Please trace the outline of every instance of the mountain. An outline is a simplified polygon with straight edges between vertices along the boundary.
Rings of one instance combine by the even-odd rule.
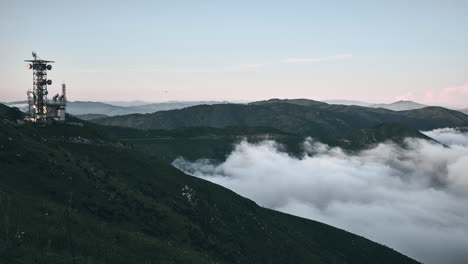
[[[122,114],[127,114],[132,113],[131,108],[123,107],[99,102],[85,101],[71,101],[67,103],[67,113],[74,115],[98,114],[103,114],[111,116]]]
[[[468,108],[464,109],[461,109],[460,111],[468,115]]]
[[[132,111],[132,108],[123,107],[99,102],[85,101],[68,101],[67,104],[67,113],[75,115],[101,114],[109,115],[127,114],[136,113]],[[14,102],[9,102],[5,105],[12,107],[17,107],[23,111],[27,111],[27,101],[16,101]]]
[[[326,103],[318,101],[316,101],[308,99],[268,99],[270,100],[258,101],[249,103],[249,105],[265,105],[283,103],[298,105],[305,106],[321,106],[326,105]]]
[[[428,130],[443,127],[464,126],[468,125],[468,117],[460,112],[438,107],[429,107],[421,109],[406,111],[393,111],[380,108],[369,108],[357,106],[331,105],[325,103],[303,99],[297,100],[276,100],[256,102],[246,105],[235,104],[201,105],[178,110],[162,111],[151,114],[137,114],[96,119],[92,121],[98,124],[129,127],[141,129],[173,129],[185,127],[202,126],[221,128],[230,126],[263,127],[270,127],[292,134],[317,137],[346,135],[360,129],[370,128],[383,123],[400,123],[419,130]]]
[[[151,102],[142,101],[138,100],[133,100],[135,101],[104,101],[103,103],[111,104],[111,105],[127,107],[130,106],[138,106],[142,105],[151,104]]]
[[[75,115],[75,117],[76,117],[83,120],[89,120],[101,118],[108,117],[107,115],[101,114],[84,114],[80,115]]]
[[[373,104],[371,103],[369,103],[360,101],[352,100],[347,100],[333,99],[331,100],[325,100],[321,101],[330,104],[348,105],[352,105],[368,107],[369,106]]]
[[[98,125],[96,129],[103,131],[149,154],[171,163],[178,157],[182,157],[186,160],[193,161],[201,159],[207,159],[222,162],[231,154],[237,144],[245,140],[251,143],[256,143],[266,140],[274,140],[282,146],[282,150],[293,156],[300,158],[304,153],[303,143],[306,137],[283,132],[276,129],[264,127],[228,127],[224,128],[196,127],[189,127],[170,130],[142,130],[131,128]],[[333,137],[327,136],[315,139],[334,147],[340,147],[345,151],[358,151],[370,148],[376,144],[391,141],[405,147],[405,138],[417,138],[434,141],[417,130],[398,123],[384,123],[374,127],[355,131],[345,136]]]
[[[152,103],[150,104],[141,105],[132,108],[132,113],[153,113],[153,112],[169,110],[180,109],[192,106],[199,105],[203,105],[224,104],[229,102],[223,101],[171,101],[169,102]]]
[[[179,109],[191,106],[203,104],[214,104],[223,103],[225,102],[209,101],[198,101],[176,102],[166,102],[146,104],[140,105],[118,106],[105,103],[97,102],[88,102],[76,101],[74,102],[69,102],[67,106],[67,112],[74,115],[97,114],[103,114],[108,116],[125,115],[136,113],[151,113],[164,110],[168,110]]]
[[[22,118],[24,115],[25,114],[18,109],[19,108],[11,107],[7,106],[3,104],[0,104],[0,119],[8,120],[13,122],[17,120]]]
[[[233,150],[236,144],[243,140],[247,140],[250,142],[258,142],[264,140],[274,140],[286,146],[289,153],[300,155],[303,151],[301,144],[305,139],[276,129],[265,127],[229,127],[223,128],[201,127],[189,127],[170,130],[141,130],[127,127],[105,126],[97,125],[95,128],[123,141],[151,155],[153,155],[167,162],[171,163],[178,157],[183,157],[187,160],[209,159],[223,161]]]
[[[67,113],[85,118],[90,114],[97,115],[106,115],[108,116],[125,115],[136,113],[151,113],[164,110],[168,110],[179,109],[191,106],[205,104],[209,105],[214,104],[223,104],[228,102],[220,101],[177,101],[154,103],[145,103],[140,101],[126,102],[114,102],[119,105],[116,105],[108,103],[88,101],[69,101],[67,104]],[[18,107],[23,111],[27,111],[27,101],[17,101],[6,103],[6,105]]]
[[[405,101],[401,100],[390,104],[374,104],[369,106],[369,107],[378,108],[383,108],[395,111],[399,111],[410,110],[419,109],[427,107],[427,105],[420,104],[412,101]]]
[[[23,100],[21,101],[15,101],[4,103],[4,105],[11,107],[16,107],[23,111],[26,111],[27,109],[28,102],[27,100]]]
[[[0,165],[1,169],[0,186],[0,227],[0,263],[249,263],[418,263],[393,250],[366,239],[321,223],[265,209],[227,189],[198,178],[186,175],[168,164],[119,142],[86,122],[78,123],[78,119],[70,117],[73,122],[46,126],[30,125],[19,125],[13,122],[21,113],[14,109],[0,106]]]
[[[334,138],[324,138],[322,141],[332,146],[338,146],[346,150],[361,150],[376,144],[391,141],[398,144],[405,145],[405,140],[409,138],[416,138],[436,142],[433,139],[423,134],[417,130],[398,123],[384,123],[371,128],[361,129],[346,136]]]

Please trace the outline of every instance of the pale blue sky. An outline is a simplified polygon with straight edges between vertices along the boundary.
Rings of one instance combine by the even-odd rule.
[[[376,102],[387,102],[405,98],[433,104],[468,105],[468,1],[212,1],[12,1],[0,0],[0,56],[4,60],[0,67],[1,88],[0,101],[24,99],[26,90],[31,86],[31,72],[25,68],[23,60],[30,59],[32,49],[41,57],[57,61],[49,75],[55,82],[50,89],[55,92],[63,79],[68,83],[70,100],[253,100],[277,97],[281,98],[342,99],[353,99]]]

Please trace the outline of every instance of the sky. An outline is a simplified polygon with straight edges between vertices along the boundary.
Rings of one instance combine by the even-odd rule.
[[[39,57],[56,61],[48,76],[55,82],[49,89],[51,93],[58,93],[61,81],[67,83],[69,100],[111,101],[226,100],[260,100],[272,98],[346,99],[380,103],[387,103],[397,100],[412,100],[426,104],[468,107],[468,1],[461,0],[389,1],[262,1],[178,1],[45,1],[0,0],[0,57],[1,101],[24,100],[31,85],[32,72],[26,69],[24,59],[31,59],[31,51],[36,51]]]

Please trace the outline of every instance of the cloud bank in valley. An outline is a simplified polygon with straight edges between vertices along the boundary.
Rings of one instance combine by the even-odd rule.
[[[300,158],[293,157],[282,151],[274,141],[265,141],[258,144],[240,143],[222,164],[214,164],[207,160],[189,162],[181,158],[174,160],[173,165],[189,174],[203,178],[226,187],[266,207],[330,224],[387,245],[407,255],[425,263],[465,263],[468,258],[468,187],[468,135],[453,129],[440,129],[425,133],[449,147],[418,139],[407,139],[407,150],[391,143],[384,143],[358,153],[350,154],[338,148],[333,148],[308,138],[304,143],[304,156]]]

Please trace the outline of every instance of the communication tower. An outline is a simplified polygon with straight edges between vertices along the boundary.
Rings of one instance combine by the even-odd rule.
[[[36,122],[46,123],[52,121],[65,121],[66,104],[65,89],[65,84],[62,84],[62,95],[56,94],[52,100],[48,100],[48,86],[52,85],[52,80],[48,80],[47,75],[47,71],[51,70],[53,61],[39,59],[36,53],[32,51],[33,60],[24,60],[28,62],[27,68],[33,70],[33,87],[27,91],[28,101],[28,115],[25,120]]]

